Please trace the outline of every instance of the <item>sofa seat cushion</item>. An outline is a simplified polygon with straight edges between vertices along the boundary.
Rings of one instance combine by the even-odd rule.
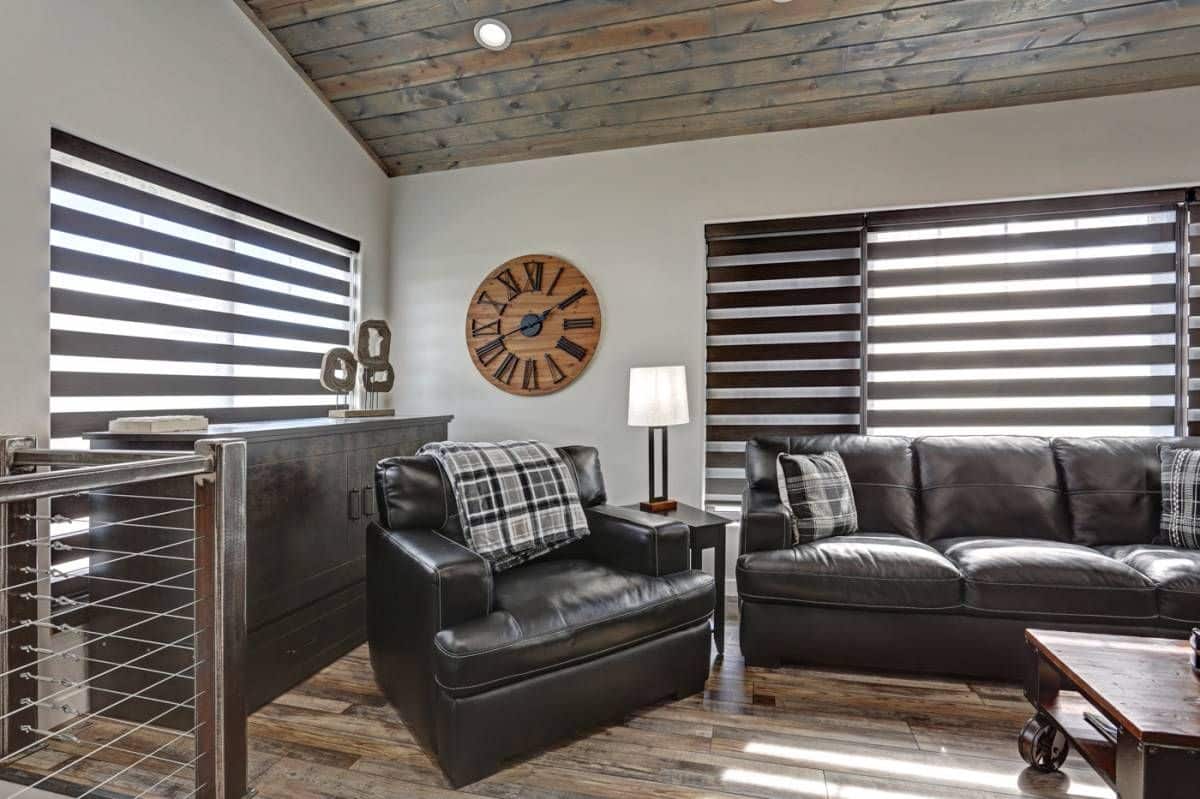
[[[531,563],[496,575],[491,614],[440,631],[434,639],[435,678],[444,691],[453,696],[472,695],[543,672],[575,664],[705,621],[714,610],[714,579],[701,571],[681,571],[661,578],[615,570],[598,563],[579,560],[550,560]]]
[[[1132,567],[1152,581],[1158,589],[1158,605],[1160,617],[1166,621],[1183,623],[1188,625],[1200,623],[1200,551],[1153,545],[1123,545],[1100,547],[1102,552]]]
[[[958,538],[938,540],[932,545],[945,555],[962,573],[964,582],[964,602],[969,610],[987,614],[1060,618],[1083,617],[1107,620],[1140,620],[1156,618],[1155,586],[1149,578],[1130,566],[1093,549],[1075,544],[1034,539],[1006,538]]]
[[[819,540],[791,548],[748,553],[739,558],[737,566],[738,593],[743,599],[871,608],[936,610],[958,608],[961,604],[961,579],[958,571],[948,560],[927,544],[900,535],[881,533],[860,533]]]

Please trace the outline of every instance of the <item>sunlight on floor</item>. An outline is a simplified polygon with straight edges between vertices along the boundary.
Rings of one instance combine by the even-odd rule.
[[[904,777],[1006,791],[1021,790],[1021,769],[1015,762],[1012,772],[987,771],[983,769],[934,765],[878,756],[851,754],[834,751],[752,742],[744,748],[745,753],[797,762],[813,768],[826,768]],[[1103,786],[1079,785],[1067,783],[1057,792],[1090,799],[1115,799],[1115,793]],[[900,795],[885,791],[879,798],[895,799]],[[843,789],[838,796],[850,797]],[[863,795],[856,799],[874,799]],[[771,775],[761,775],[772,779]]]

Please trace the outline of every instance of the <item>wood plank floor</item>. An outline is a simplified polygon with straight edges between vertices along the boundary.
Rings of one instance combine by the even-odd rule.
[[[736,615],[728,624],[726,656],[715,661],[705,694],[641,709],[618,726],[598,729],[520,761],[486,780],[454,792],[375,687],[365,646],[355,651],[250,717],[250,779],[260,796],[270,799],[378,799],[467,796],[521,799],[685,799],[691,797],[806,797],[813,799],[992,799],[1016,796],[1103,799],[1114,795],[1074,753],[1062,774],[1044,775],[1025,770],[1015,748],[1016,734],[1031,712],[1018,687],[988,683],[791,668],[745,669],[737,644]]]

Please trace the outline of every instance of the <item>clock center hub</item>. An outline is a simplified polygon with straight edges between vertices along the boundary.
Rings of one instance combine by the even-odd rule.
[[[530,313],[523,316],[519,327],[522,334],[527,337],[534,337],[541,333],[543,323],[540,314]]]

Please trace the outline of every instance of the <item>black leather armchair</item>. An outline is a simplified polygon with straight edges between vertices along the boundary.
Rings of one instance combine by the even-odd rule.
[[[689,535],[685,525],[660,517],[607,505],[598,459],[592,447],[568,447],[559,450],[575,470],[590,532],[586,538],[527,564],[494,575],[486,561],[465,546],[449,482],[432,457],[389,458],[378,463],[375,481],[381,522],[369,526],[367,546],[368,635],[376,681],[420,744],[433,753],[454,786],[474,781],[495,772],[504,759],[541,747],[589,725],[619,720],[633,708],[668,697],[683,697],[703,690],[711,662],[709,624],[714,605],[714,582],[707,574],[689,569]]]

